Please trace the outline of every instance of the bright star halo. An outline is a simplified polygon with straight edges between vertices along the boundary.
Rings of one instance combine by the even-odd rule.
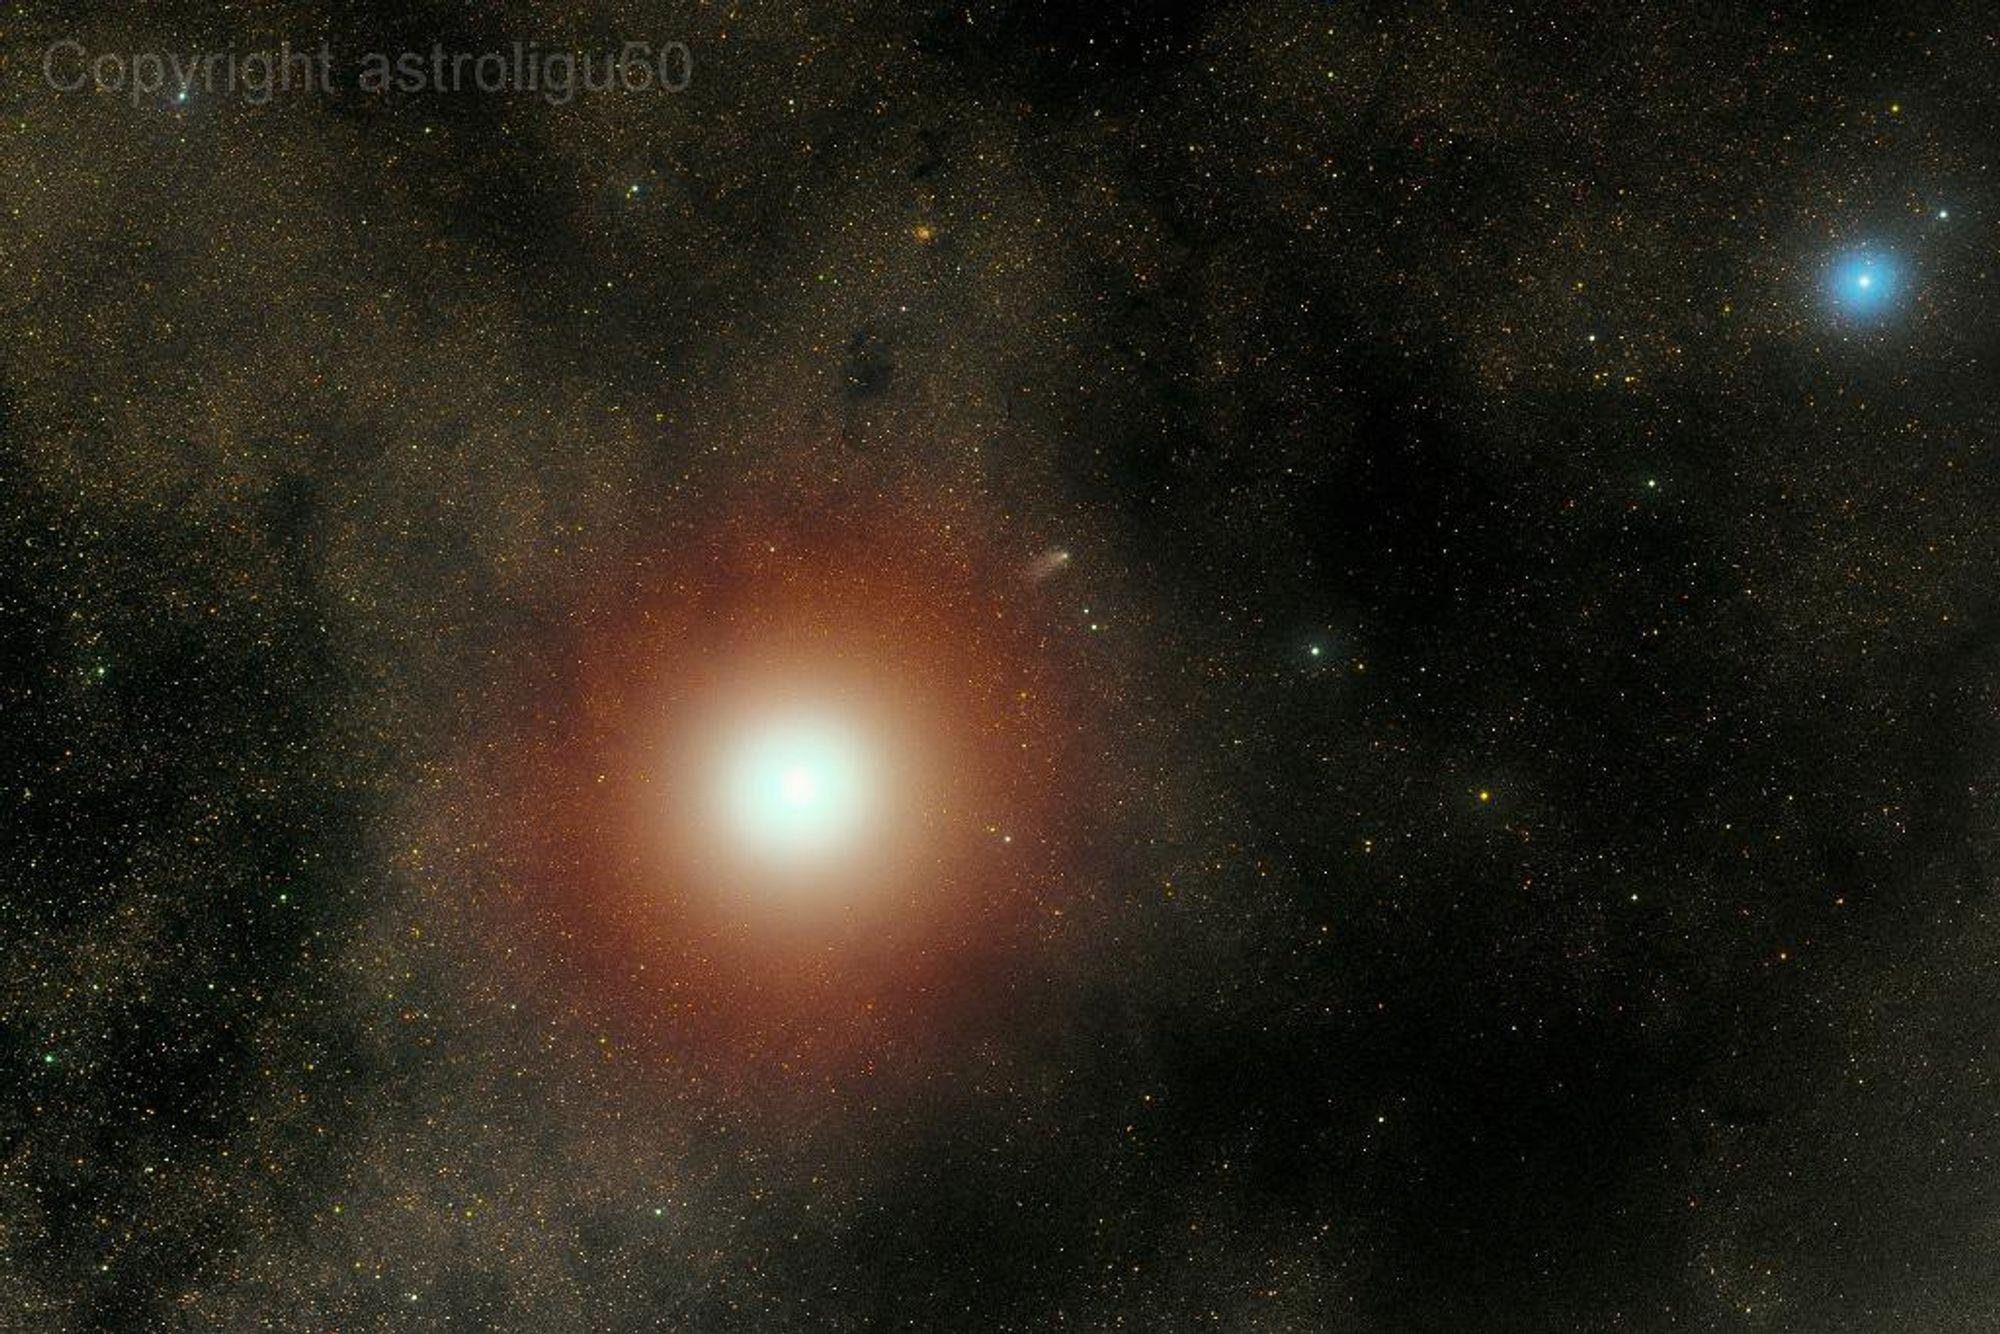
[[[664,715],[651,752],[658,777],[647,798],[666,893],[694,885],[717,913],[763,929],[784,923],[803,924],[882,910],[885,887],[904,882],[913,860],[926,854],[921,834],[934,801],[942,738],[938,718],[919,692],[871,677],[838,654],[777,652],[738,659]]]
[[[864,731],[833,708],[784,710],[740,726],[724,743],[715,795],[719,821],[748,861],[772,869],[798,873],[841,860],[872,834],[879,823],[879,761]]]
[[[588,988],[594,1007],[656,1051],[699,1049],[728,1060],[838,1061],[885,1032],[912,1039],[972,1007],[980,975],[1031,949],[1069,892],[1063,868],[1094,819],[1078,797],[1100,782],[1070,658],[1055,652],[1039,593],[1021,579],[1018,553],[961,550],[956,522],[871,497],[859,508],[755,504],[602,581],[614,593],[554,634],[522,699],[522,733],[499,753],[506,817],[497,835],[514,861],[492,907],[545,943],[547,965]]]
[[[1834,312],[1851,321],[1870,322],[1884,318],[1898,305],[1903,284],[1901,266],[1893,254],[1878,248],[1864,247],[1848,251],[1837,257],[1828,271],[1827,295]]]

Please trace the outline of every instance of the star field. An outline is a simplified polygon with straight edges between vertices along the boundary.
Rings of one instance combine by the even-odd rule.
[[[2000,36],[1978,7],[1928,3],[1862,11],[1603,2],[1549,11],[1311,3],[890,6],[528,1],[490,4],[8,6],[0,39],[0,1329],[970,1329],[1979,1331],[2000,1327],[1994,862],[2000,779],[1993,174]],[[361,88],[366,53],[508,53],[684,43],[692,78],[672,92]],[[330,51],[330,87],[50,87],[56,42],[99,54]]]

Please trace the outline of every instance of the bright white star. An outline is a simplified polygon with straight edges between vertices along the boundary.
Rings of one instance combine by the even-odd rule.
[[[799,711],[751,721],[728,741],[720,771],[720,808],[730,839],[747,859],[775,868],[804,870],[844,856],[863,840],[875,814],[878,762],[865,735],[836,714]]]
[[[1904,270],[1892,253],[1878,249],[1858,249],[1836,257],[1829,271],[1828,295],[1834,311],[1850,320],[1869,321],[1886,316],[1899,304],[1905,282]]]

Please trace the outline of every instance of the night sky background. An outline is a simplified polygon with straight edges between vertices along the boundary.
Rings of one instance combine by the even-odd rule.
[[[1985,5],[1039,3],[305,5],[6,5],[0,21],[0,1326],[8,1329],[970,1329],[1983,1331],[2000,1328],[2000,633],[1995,268],[2000,23]],[[643,675],[646,652],[605,644],[640,606],[678,660],[700,661],[717,626],[771,623],[774,589],[811,588],[863,632],[913,636],[994,740],[993,816],[920,916],[805,999],[757,1000],[766,970],[665,929],[631,936],[573,908],[606,854],[537,823],[593,808],[545,787],[606,661]],[[694,79],[677,94],[361,93],[362,52],[506,49],[518,39],[565,51],[685,41]],[[332,46],[336,92],[136,98],[45,87],[42,52],[65,37],[95,53]],[[1879,264],[1879,294],[1851,286],[1854,256]]]

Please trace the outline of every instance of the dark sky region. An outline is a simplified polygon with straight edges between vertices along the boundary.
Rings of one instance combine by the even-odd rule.
[[[9,4],[0,17],[0,1319],[7,1330],[1989,1331],[2000,1327],[2000,712],[1995,265],[2000,16],[1984,5],[1171,3],[244,4]],[[408,78],[366,86],[368,59],[409,53]]]

